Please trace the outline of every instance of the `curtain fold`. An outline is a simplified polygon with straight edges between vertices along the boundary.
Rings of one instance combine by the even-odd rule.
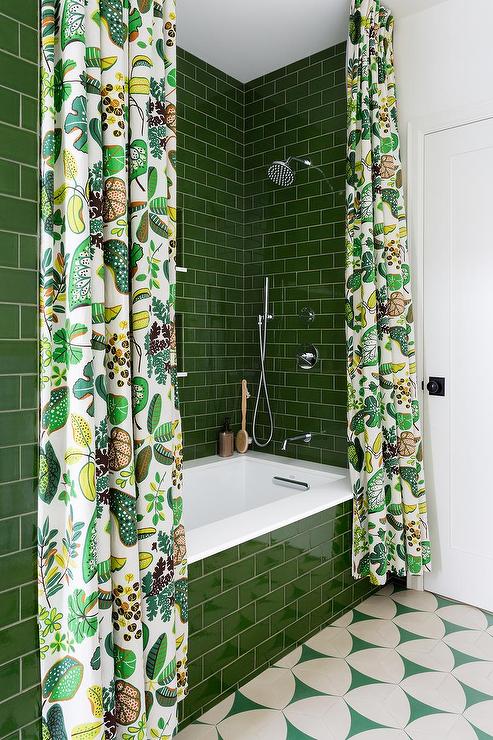
[[[182,512],[182,439],[176,378],[175,309],[176,189],[176,127],[175,0],[42,0],[42,26],[42,219],[40,295],[41,399],[38,552],[39,612],[44,740],[119,738],[126,740],[172,737],[176,727],[176,704],[186,693],[187,611],[186,551]]]
[[[417,388],[410,271],[408,257],[406,218],[402,179],[393,56],[393,18],[379,0],[352,0],[347,57],[348,123],[346,266],[346,326],[348,369],[348,454],[354,498],[353,536],[353,574],[355,578],[369,577],[374,584],[385,584],[388,572],[402,577],[408,573],[417,575],[430,568],[431,560],[428,528]]]

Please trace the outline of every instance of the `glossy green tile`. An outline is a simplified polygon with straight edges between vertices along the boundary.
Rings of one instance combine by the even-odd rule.
[[[20,594],[19,589],[15,588],[8,591],[3,591],[0,598],[1,598],[2,608],[0,611],[0,628],[18,621],[20,608]]]
[[[188,677],[189,685],[197,686],[204,678],[203,661],[202,657],[188,664]]]
[[[29,97],[23,94],[21,102],[21,122],[23,128],[33,131],[37,131],[38,125],[38,111],[37,100],[32,97]]]
[[[38,16],[38,8],[37,4],[31,0],[26,0],[21,3],[13,3],[12,0],[0,0],[0,13],[30,26],[33,28],[37,28]]]
[[[284,633],[281,631],[273,635],[265,641],[256,647],[255,654],[256,664],[260,666],[264,666],[281,657],[281,656],[285,651],[284,644],[285,646]]]
[[[256,609],[257,619],[261,620],[269,616],[283,607],[285,603],[284,592],[284,588],[278,588],[277,590],[269,592],[257,600],[256,605]]]
[[[37,415],[35,411],[17,411],[13,412],[4,412],[1,417],[2,423],[0,426],[0,447],[5,446],[28,443],[36,440],[37,434]],[[7,342],[0,342],[0,353],[2,346],[9,344]]]
[[[19,238],[17,234],[10,232],[0,231],[0,266],[13,267],[17,267],[18,263],[18,254],[19,250],[18,243]]]
[[[223,634],[223,639],[229,639],[233,636],[245,631],[252,627],[255,623],[255,605],[252,603],[228,615],[222,620]]]
[[[240,552],[240,557],[244,558],[245,557],[252,554],[265,549],[269,546],[270,542],[270,536],[267,532],[267,534],[257,537],[244,543],[240,544],[239,548]]]
[[[255,654],[253,650],[241,655],[241,657],[222,670],[222,684],[223,690],[230,689],[237,685],[240,681],[254,669],[255,665]]]
[[[204,575],[219,568],[223,568],[229,564],[237,561],[239,556],[238,550],[238,546],[234,547],[217,554],[204,559],[203,564]]]
[[[0,449],[0,483],[6,483],[10,481],[17,481],[20,477],[20,451],[19,447],[4,447]],[[0,538],[0,548],[3,543]]]
[[[185,712],[191,714],[215,699],[221,694],[222,688],[222,683],[220,674],[216,674],[215,676],[211,676],[200,684],[194,687],[194,691],[189,694],[185,701]]]
[[[37,443],[32,445],[24,445],[20,447],[21,469],[21,478],[27,478],[36,476],[38,471],[38,457],[39,455]]]
[[[189,628],[190,632],[196,632],[202,629],[204,625],[203,620],[203,609],[202,605],[190,608],[189,613]]]
[[[20,731],[15,731],[15,732],[6,736],[5,740],[20,740]]]
[[[270,580],[269,573],[266,572],[240,585],[239,590],[239,594],[240,608],[263,596],[268,593],[270,586]]]
[[[36,338],[38,333],[38,312],[35,307],[25,306],[21,306],[21,338],[25,339],[30,338]]]
[[[38,34],[36,29],[29,28],[25,26],[20,26],[20,56],[29,61],[36,63],[38,59],[39,50],[38,41]]]
[[[19,51],[19,24],[10,18],[4,16],[2,18],[2,22],[0,26],[0,49],[4,50],[12,54],[17,55]]]
[[[41,721],[37,720],[21,729],[21,740],[40,740],[42,730],[41,725]]]
[[[333,602],[334,614],[345,610],[349,608],[350,604],[354,601],[354,597],[353,584],[333,597]]]
[[[0,713],[0,738],[8,733],[33,721],[38,717],[39,709],[39,687],[28,690],[6,701],[2,706],[2,710]]]
[[[5,374],[10,374],[18,372],[23,373],[32,373],[36,371],[37,363],[37,359],[36,355],[37,349],[37,345],[35,341],[28,341],[0,340],[0,373]],[[0,438],[2,438],[2,430],[0,430]]]
[[[23,585],[20,589],[20,599],[21,619],[29,619],[33,614],[37,614],[37,582],[33,582]]]
[[[297,613],[299,617],[304,616],[321,606],[323,599],[322,592],[322,588],[319,587],[305,593],[297,600]]]
[[[3,572],[2,581],[2,587],[8,589],[32,581],[36,578],[36,555],[35,550],[30,549],[21,551],[17,553],[3,556],[2,563]]]
[[[19,692],[21,687],[21,663],[18,659],[0,666],[0,701],[3,701],[11,697]]]
[[[240,649],[241,655],[255,648],[259,644],[267,639],[270,635],[271,626],[270,619],[266,618],[261,621],[257,621],[256,623],[239,635]]]
[[[221,623],[217,622],[193,634],[193,640],[190,640],[189,649],[189,659],[192,661],[197,658],[216,647],[221,643],[222,638]]]
[[[22,198],[30,200],[37,200],[38,196],[38,171],[35,167],[21,166],[21,192]]]
[[[10,158],[17,162],[33,165],[36,165],[38,153],[37,144],[37,137],[34,132],[13,128],[4,124],[0,124],[0,157]],[[0,71],[5,62],[4,56],[0,50]],[[13,57],[8,57],[9,63]],[[2,73],[0,72],[0,81],[2,77]]]
[[[226,589],[236,585],[237,586],[252,578],[255,572],[255,559],[253,556],[241,560],[227,567],[223,568],[223,588]]]
[[[38,379],[37,375],[24,375],[21,380],[21,404],[22,408],[36,408],[38,401]]]
[[[18,229],[27,234],[36,234],[38,226],[37,215],[37,203],[8,197],[2,197],[0,200],[0,224],[7,230],[14,231]],[[14,154],[15,158],[22,162],[27,161],[35,164],[36,158],[29,157],[29,146],[25,151],[25,155],[20,157],[18,153]],[[3,149],[0,143],[0,157],[5,156],[9,149],[7,144]],[[1,123],[0,125],[0,142],[3,135]]]
[[[7,195],[16,196],[20,196],[20,171],[19,166],[17,163],[9,161],[5,159],[0,159],[0,193]]]
[[[232,588],[219,594],[218,594],[203,604],[204,620],[204,625],[206,626],[216,621],[225,617],[232,612],[238,609],[239,605],[239,599],[238,588]]]
[[[19,252],[19,266],[23,268],[33,269],[37,269],[38,249],[38,241],[36,237],[21,235],[20,237]]]
[[[13,483],[0,484],[0,518],[8,517],[33,511],[36,505],[36,499],[35,492],[36,482],[33,480],[26,480]]]
[[[217,571],[190,582],[189,593],[190,602],[192,605],[196,605],[213,598],[219,594],[221,590],[221,571]]]
[[[297,578],[298,574],[298,562],[294,559],[271,569],[270,572],[270,579],[271,587],[273,590],[290,582]]]
[[[19,656],[33,651],[37,649],[38,641],[36,620],[33,618],[0,630],[0,646],[2,658],[4,662],[15,659]]]
[[[224,667],[229,665],[239,657],[239,642],[238,635],[228,640],[223,641],[219,646],[203,656],[204,670],[204,676],[210,676],[222,670]]]
[[[22,515],[20,522],[21,540],[21,549],[35,548],[37,544],[37,516],[36,512],[31,514]]]
[[[5,87],[0,84],[0,121],[13,125],[18,125],[20,118],[20,94]]]
[[[26,689],[39,683],[40,677],[39,655],[37,651],[25,656],[21,659],[22,671],[22,690]]]
[[[284,549],[284,544],[278,544],[259,553],[255,556],[256,566],[256,572],[260,574],[284,562],[285,558]]]
[[[20,337],[20,324],[19,307],[15,305],[2,305],[0,312],[0,339],[15,339]]]

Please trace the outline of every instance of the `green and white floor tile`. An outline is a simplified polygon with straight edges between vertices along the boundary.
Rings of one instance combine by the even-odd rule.
[[[416,740],[483,740],[493,737],[493,615],[425,592],[397,590],[390,584],[338,620],[230,696],[178,734],[179,740],[342,740],[350,737],[365,740],[394,740],[409,738]]]

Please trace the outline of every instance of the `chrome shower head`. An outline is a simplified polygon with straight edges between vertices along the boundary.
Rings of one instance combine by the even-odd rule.
[[[268,170],[268,178],[275,184],[282,187],[287,187],[293,184],[295,180],[295,174],[290,164],[293,160],[301,163],[308,167],[311,167],[311,160],[307,158],[290,157],[284,161],[274,161]]]
[[[268,178],[275,184],[282,187],[287,187],[293,184],[295,179],[294,173],[290,166],[284,161],[276,161],[268,168]]]

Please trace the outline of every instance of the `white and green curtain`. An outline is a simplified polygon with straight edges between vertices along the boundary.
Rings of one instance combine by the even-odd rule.
[[[185,533],[182,521],[182,446],[176,382],[175,301],[176,189],[176,131],[175,0],[42,0],[42,120],[41,357],[41,396],[38,561],[43,740],[139,740],[171,738],[176,728],[176,705],[186,692],[187,598]]]
[[[349,462],[354,498],[353,545],[353,574],[356,578],[369,577],[374,584],[385,584],[388,572],[402,577],[408,573],[418,575],[431,566],[417,388],[411,286],[397,116],[393,53],[393,18],[379,0],[352,0],[347,57],[348,121],[346,268],[346,326],[348,369],[348,426]]]

